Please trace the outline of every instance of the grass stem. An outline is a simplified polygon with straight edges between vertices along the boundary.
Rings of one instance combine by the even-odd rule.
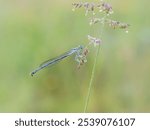
[[[87,95],[84,109],[84,114],[87,110],[87,109],[90,97],[92,88],[92,85],[94,77],[96,66],[97,61],[100,49],[100,44],[97,49],[96,56],[94,62],[93,69],[92,67],[92,72],[89,84],[88,91]]]
[[[87,94],[85,103],[84,110],[83,112],[86,113],[87,112],[87,108],[89,103],[89,100],[91,95],[92,89],[92,85],[94,77],[96,67],[97,61],[99,55],[100,49],[100,44],[99,44],[97,49],[96,54],[94,61],[94,65],[93,66],[90,80]],[[100,35],[101,36],[102,36],[103,28],[104,28],[104,24],[102,24]],[[105,17],[104,16],[104,18],[105,18]]]

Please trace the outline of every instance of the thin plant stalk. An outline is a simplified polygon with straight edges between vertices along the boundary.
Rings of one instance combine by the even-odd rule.
[[[87,109],[89,102],[89,101],[92,91],[92,85],[95,73],[96,66],[98,57],[99,56],[100,48],[100,44],[99,44],[96,52],[96,56],[95,57],[93,66],[90,80],[88,87],[88,90],[85,103],[84,109],[84,113],[88,112],[87,111]],[[104,23],[101,25],[103,25],[101,29],[100,35],[102,36],[103,29],[104,27]]]

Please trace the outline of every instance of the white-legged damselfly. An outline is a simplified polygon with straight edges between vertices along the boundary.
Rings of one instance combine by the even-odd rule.
[[[55,58],[51,59],[48,60],[44,62],[37,68],[31,72],[31,76],[32,76],[39,71],[44,68],[48,66],[54,65],[55,64],[67,57],[72,55],[72,54],[76,53],[76,58],[80,55],[81,51],[83,48],[83,46],[78,46],[78,47],[70,49],[70,50],[63,54]]]

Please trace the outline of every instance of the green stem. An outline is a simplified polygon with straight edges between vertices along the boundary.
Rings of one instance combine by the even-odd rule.
[[[92,88],[92,84],[94,77],[96,66],[97,61],[100,49],[100,44],[97,49],[96,56],[95,57],[94,64],[92,70],[92,72],[89,85],[88,90],[88,91],[87,95],[84,109],[84,114],[87,110],[87,109],[90,97]]]
[[[89,84],[88,91],[86,98],[84,109],[84,113],[88,112],[87,111],[87,108],[89,103],[90,95],[91,95],[92,85],[94,77],[96,66],[99,53],[100,49],[100,44],[99,44],[97,49],[95,58],[94,63],[92,70],[92,72]],[[100,36],[101,36],[103,31],[104,25],[105,24],[102,24],[101,33],[100,31]],[[104,20],[105,18],[107,16],[104,16]]]

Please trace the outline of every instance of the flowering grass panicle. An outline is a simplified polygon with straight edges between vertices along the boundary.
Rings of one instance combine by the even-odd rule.
[[[77,68],[80,69],[80,68],[83,64],[87,62],[87,56],[89,52],[88,48],[86,47],[85,47],[80,55],[76,57],[76,62],[77,60],[78,64]]]
[[[101,44],[102,42],[102,40],[98,38],[90,36],[89,34],[88,36],[89,44],[93,44],[94,46],[95,47]]]
[[[113,14],[114,11],[113,10],[112,5],[108,3],[101,0],[100,1],[96,3],[97,2],[76,2],[71,5],[73,5],[73,9],[72,10],[74,11],[81,8],[85,9],[85,15],[88,16],[88,15],[91,11],[94,16],[89,15],[90,20],[89,24],[92,26],[93,26],[98,23],[104,25],[101,28],[100,33],[98,35],[99,37],[95,37],[90,35],[88,35],[88,39],[89,41],[85,47],[82,51],[82,52],[76,59],[79,64],[78,63],[78,68],[82,67],[80,66],[87,62],[87,55],[89,52],[89,46],[92,45],[95,47],[98,47],[96,53],[94,64],[92,70],[92,72],[89,84],[88,91],[86,98],[84,110],[85,113],[87,111],[88,103],[89,105],[89,100],[91,93],[92,88],[92,84],[94,77],[96,65],[100,48],[100,47],[102,43],[101,37],[103,30],[105,24],[114,29],[125,29],[127,33],[128,31],[129,24],[125,23],[110,19],[109,16]],[[100,13],[101,15],[98,14]]]
[[[87,2],[83,2],[73,3],[72,6],[73,4],[73,9],[71,10],[75,11],[75,9],[84,8],[86,12],[85,14],[86,14],[87,16],[88,12],[93,12],[93,15],[95,15],[95,12],[94,12],[97,8],[99,12],[103,12],[107,14],[108,15],[113,13],[112,6],[108,3],[101,1],[97,2],[99,3]]]

